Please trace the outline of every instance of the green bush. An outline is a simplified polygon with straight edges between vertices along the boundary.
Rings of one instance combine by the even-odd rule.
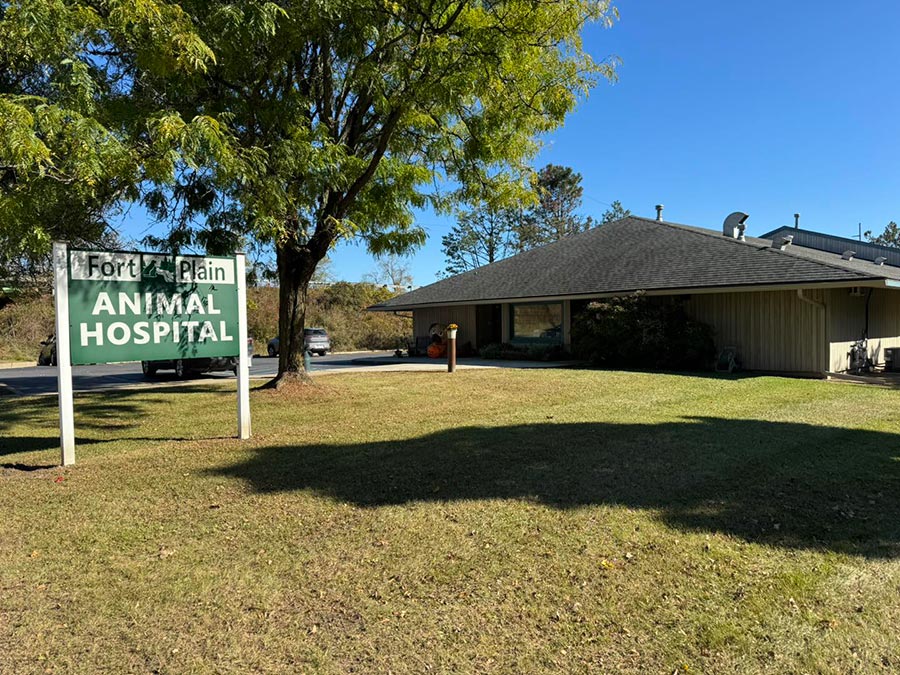
[[[497,343],[484,346],[479,351],[480,356],[485,359],[496,360],[520,360],[549,361],[564,360],[571,357],[560,344],[523,344]]]
[[[710,369],[715,359],[714,331],[710,326],[688,317],[680,301],[650,298],[639,294],[592,303],[574,319],[572,329],[573,352],[575,356],[598,366],[692,371]]]
[[[497,343],[493,343],[484,346],[478,351],[482,359],[496,360],[501,358],[501,352],[504,345]]]

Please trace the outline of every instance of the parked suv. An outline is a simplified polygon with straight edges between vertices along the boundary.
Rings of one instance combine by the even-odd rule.
[[[237,376],[238,357],[206,357],[204,358],[196,358],[164,360],[141,361],[143,375],[149,378],[154,376],[159,370],[174,370],[176,377],[181,378],[188,377],[192,374],[196,374],[231,370]],[[248,356],[252,366],[252,358],[254,351],[254,343],[253,338],[248,338],[247,343]]]
[[[323,328],[306,328],[304,331],[304,350],[308,352],[324,356],[327,352],[331,351],[330,339],[327,331]],[[273,357],[278,356],[280,349],[280,344],[279,337],[276,336],[269,341],[267,348],[268,356]]]

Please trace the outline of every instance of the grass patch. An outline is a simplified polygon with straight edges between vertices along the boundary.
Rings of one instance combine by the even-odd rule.
[[[78,467],[58,469],[55,398],[3,399],[0,420],[0,672],[666,672],[891,672],[900,668],[900,426],[896,391],[775,378],[718,378],[589,371],[471,371],[455,373],[387,373],[343,375],[288,398],[262,391],[252,394],[255,436],[250,442],[234,441],[235,403],[227,384],[77,396]]]

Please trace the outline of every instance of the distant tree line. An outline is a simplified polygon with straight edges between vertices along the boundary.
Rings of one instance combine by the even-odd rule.
[[[310,289],[310,311],[308,325],[312,327],[322,327],[328,330],[333,349],[340,351],[368,349],[395,349],[412,334],[412,318],[407,315],[388,312],[366,312],[366,308],[374,304],[385,301],[398,293],[389,287],[368,281],[356,283],[338,281]],[[248,330],[255,339],[256,354],[265,354],[268,340],[278,335],[279,301],[278,288],[269,287],[248,288]]]
[[[570,167],[549,164],[536,173],[534,183],[535,203],[527,208],[495,207],[485,201],[457,212],[456,223],[448,234],[442,237],[442,248],[446,262],[442,275],[453,275],[495,262],[511,255],[544,245],[630,215],[619,201],[614,201],[598,222],[591,217],[579,215],[583,197],[582,176]]]
[[[371,282],[350,283],[351,282],[324,282],[310,289],[310,326],[323,327],[328,330],[333,348],[338,351],[365,349],[396,349],[412,332],[412,320],[409,315],[386,312],[366,312],[365,308],[394,296],[398,293],[388,286]],[[36,361],[41,342],[54,332],[54,308],[51,295],[23,294],[5,306],[0,307],[0,361]],[[268,340],[278,335],[279,301],[278,288],[273,286],[256,286],[248,289],[248,333],[255,338],[255,350],[258,355],[265,355]]]
[[[890,221],[882,233],[874,236],[872,231],[867,231],[863,234],[869,242],[881,245],[896,247],[900,247],[900,228],[896,222]]]

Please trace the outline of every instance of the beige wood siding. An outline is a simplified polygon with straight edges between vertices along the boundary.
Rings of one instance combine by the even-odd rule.
[[[828,306],[828,337],[830,344],[829,371],[842,372],[848,370],[850,348],[864,333],[866,323],[865,319],[866,303],[869,289],[865,288],[861,289],[861,294],[853,294],[846,288],[828,290],[825,295]],[[884,363],[884,349],[890,347],[900,347],[900,291],[885,289],[873,289],[869,306],[869,356],[879,365]]]
[[[413,316],[414,332],[415,336],[427,336],[431,325],[435,323],[446,325],[450,323],[456,323],[459,327],[457,337],[457,343],[461,348],[468,342],[474,347],[476,340],[476,309],[474,305],[460,305],[448,307],[431,307],[413,310]]]
[[[718,350],[728,346],[735,346],[744,369],[800,373],[822,373],[826,365],[825,313],[823,309],[800,299],[795,291],[761,291],[750,292],[692,295],[686,303],[686,309],[689,315],[712,326],[716,332],[715,339]],[[820,290],[805,290],[805,297],[820,303],[824,300],[824,292]]]

